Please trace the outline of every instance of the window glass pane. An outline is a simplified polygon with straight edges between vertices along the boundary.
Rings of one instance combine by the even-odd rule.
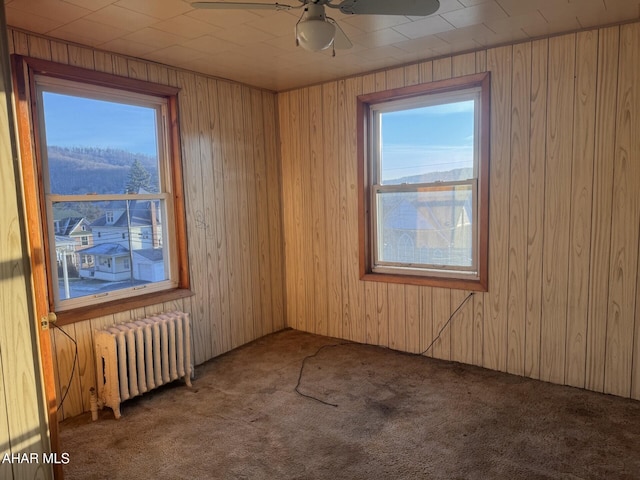
[[[53,204],[53,214],[57,224],[66,228],[56,228],[54,239],[55,260],[57,271],[59,298],[64,299],[98,295],[109,291],[132,287],[144,289],[144,285],[168,280],[168,269],[166,265],[167,252],[163,240],[162,219],[161,211],[164,207],[162,200],[119,200],[121,201],[59,202]],[[80,229],[83,224],[86,230]]]
[[[380,184],[429,183],[440,181],[456,181],[474,178],[474,118],[475,100],[456,102],[380,113],[380,145],[381,165]]]
[[[48,193],[65,195],[137,193],[141,191],[154,193],[160,191],[157,128],[156,124],[157,110],[153,108],[74,96],[44,91],[43,97],[49,180]]]
[[[473,267],[473,189],[469,184],[417,192],[377,192],[378,228],[378,262],[436,266]]]

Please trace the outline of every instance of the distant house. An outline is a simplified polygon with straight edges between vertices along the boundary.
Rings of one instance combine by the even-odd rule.
[[[80,269],[80,278],[92,278],[107,281],[119,281],[126,280],[131,278],[131,266],[130,253],[129,249],[117,243],[101,243],[83,250],[81,254],[94,257],[94,266],[87,268]]]
[[[54,232],[56,240],[56,250],[60,250],[62,244],[65,243],[65,250],[68,250],[69,242],[73,242],[73,253],[93,245],[92,231],[89,223],[85,218],[78,216],[65,216],[54,221]],[[86,267],[90,266],[89,260],[86,256],[79,254],[72,254],[67,257],[77,267]]]
[[[156,248],[133,250],[134,279],[152,282],[164,280],[164,264],[162,252],[162,249]]]
[[[80,269],[81,278],[92,278],[113,281],[129,279],[151,281],[164,278],[164,262],[162,248],[162,231],[158,203],[157,201],[110,201],[104,208],[104,214],[90,224],[94,246],[80,251],[82,255],[92,256],[95,260],[92,267]]]
[[[457,195],[449,190],[444,192],[431,193],[428,200],[421,199],[418,195],[407,195],[395,203],[388,201],[383,203],[383,259],[389,262],[405,262],[436,265],[463,264],[471,262],[471,250],[473,238],[472,211],[472,203],[469,195]]]

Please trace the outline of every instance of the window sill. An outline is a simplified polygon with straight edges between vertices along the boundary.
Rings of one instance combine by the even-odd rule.
[[[188,289],[177,288],[170,290],[142,295],[123,300],[117,300],[100,304],[68,310],[60,312],[56,312],[57,318],[57,325],[62,326],[81,321],[143,307],[156,304],[190,297],[195,293]]]
[[[421,286],[426,286],[451,289],[484,292],[488,291],[487,283],[486,279],[475,279],[449,278],[412,275],[406,275],[382,273],[365,273],[361,276],[361,280],[366,281],[380,282]]]

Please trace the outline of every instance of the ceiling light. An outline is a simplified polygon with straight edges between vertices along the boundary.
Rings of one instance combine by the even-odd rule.
[[[307,50],[314,51],[324,50],[330,46],[334,38],[335,32],[335,26],[327,21],[321,20],[306,20],[299,23],[297,29],[297,37],[299,45]]]
[[[336,29],[335,25],[327,20],[325,15],[323,6],[316,4],[308,4],[301,19],[296,25],[296,35],[297,43],[305,49],[311,51],[318,51],[326,49],[331,45],[334,39]]]

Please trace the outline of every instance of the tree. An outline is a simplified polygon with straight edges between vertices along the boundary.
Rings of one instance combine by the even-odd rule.
[[[128,180],[125,189],[125,193],[138,193],[142,188],[148,192],[154,192],[155,188],[151,182],[151,174],[144,168],[137,158],[131,166],[128,176]]]

